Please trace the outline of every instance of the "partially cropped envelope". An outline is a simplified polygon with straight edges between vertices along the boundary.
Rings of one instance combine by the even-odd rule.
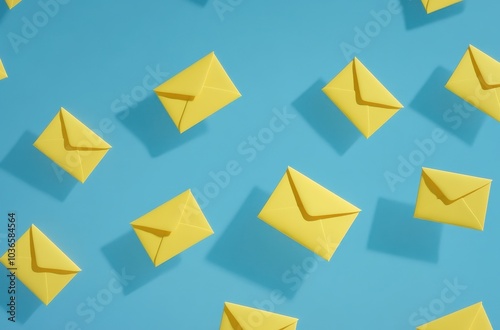
[[[212,52],[165,82],[154,90],[175,124],[181,133],[192,127],[222,108],[240,97],[241,95],[227,74],[219,61],[213,52]]]
[[[438,10],[445,8],[462,1],[463,0],[421,0],[424,6],[427,13],[428,14],[429,14]]]
[[[417,330],[494,330],[489,320],[485,310],[481,302],[475,304],[450,314],[418,327]]]
[[[134,230],[149,256],[156,267],[197,243],[201,241],[214,233],[203,213],[190,190],[189,189],[141,217],[131,223]]]
[[[14,268],[17,270],[12,270],[18,279],[30,289],[44,304],[48,305],[58,294],[74,277],[81,269],[70,259],[46,236],[33,224],[17,241],[14,261],[13,265],[9,259],[8,251],[0,258],[0,262],[7,268]]]
[[[479,230],[483,230],[484,226],[491,184],[492,180],[488,179],[444,171],[428,168],[423,168],[414,216],[421,219],[445,223]]]
[[[500,63],[488,55],[471,45],[469,45],[468,49],[450,78],[446,85],[446,88],[477,108],[500,122]]]
[[[8,77],[7,73],[1,60],[0,61],[0,80],[4,79]]]
[[[377,79],[356,57],[345,68],[322,89],[323,91],[362,133],[367,139],[403,107],[399,102]]]
[[[6,3],[9,8],[10,9],[11,9],[21,2],[23,0],[5,0]]]
[[[289,166],[285,174],[258,216],[262,220],[297,242],[329,261],[354,221],[361,210]]]
[[[35,142],[34,146],[70,174],[82,183],[86,180],[111,147],[111,146],[62,107],[59,112],[44,131]]]
[[[220,330],[296,330],[298,319],[291,317],[266,311],[226,302],[224,305],[222,320],[220,326]]]

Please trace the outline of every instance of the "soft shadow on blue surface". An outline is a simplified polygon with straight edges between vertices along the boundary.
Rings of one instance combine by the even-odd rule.
[[[205,134],[207,130],[206,126],[204,122],[198,124],[181,134],[162,105],[156,94],[151,94],[144,100],[135,107],[122,111],[116,115],[117,119],[135,135],[145,146],[152,157],[157,157],[186,143]]]
[[[197,5],[201,6],[205,6],[208,2],[208,0],[188,0],[191,2]]]
[[[33,145],[37,137],[30,132],[25,132],[16,143],[6,156],[0,163],[1,168],[37,189],[63,202],[78,182],[70,175],[63,170],[37,149]]]
[[[157,267],[155,267],[138,238],[131,228],[131,230],[113,241],[102,248],[103,253],[114,270],[118,274],[125,273],[133,278],[124,288],[124,294],[127,295],[144,286],[156,278],[178,266],[182,257],[178,255]]]
[[[400,0],[404,15],[405,16],[406,28],[408,30],[414,29],[425,25],[439,21],[455,15],[459,14],[464,11],[465,6],[464,2],[457,3],[448,7],[434,12],[428,15],[425,8],[420,0]]]
[[[0,3],[0,21],[4,18],[9,10],[8,7],[4,1],[3,1],[1,2]],[[8,71],[7,72],[8,74]]]
[[[320,136],[332,146],[339,155],[343,155],[357,140],[362,135],[349,120],[330,100],[323,92],[322,89],[327,83],[319,79],[296,100],[292,104],[297,110],[317,132]]]
[[[377,205],[368,243],[368,249],[408,258],[415,259],[431,263],[437,263],[439,258],[439,252],[442,229],[442,225],[437,223],[417,219],[413,217],[414,209],[414,205],[406,204],[395,201],[380,198]]]
[[[291,272],[292,266],[301,264],[304,260],[314,254],[256,217],[270,196],[261,190],[254,188],[234,218],[207,256],[208,260],[228,270],[270,289],[281,290],[287,297],[292,298],[299,288],[295,287],[296,283],[285,282],[281,279],[287,271]]]
[[[15,296],[16,298],[16,323],[25,324],[31,317],[43,304],[27,287],[18,280],[17,279]],[[4,269],[0,273],[1,277],[0,286],[2,288],[0,291],[0,300],[3,312],[1,314],[6,319],[10,316],[7,312],[8,308],[7,303],[10,299],[10,295],[8,294],[7,289],[9,286],[9,280],[7,276],[10,272]]]
[[[454,135],[466,143],[472,145],[476,138],[485,119],[485,114],[470,105],[444,87],[453,73],[442,67],[437,67],[411,103],[410,107],[414,109],[438,125],[444,130]]]

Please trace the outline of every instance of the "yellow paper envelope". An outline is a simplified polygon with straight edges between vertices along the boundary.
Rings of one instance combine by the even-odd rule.
[[[329,261],[354,221],[361,210],[289,166],[286,172],[258,216],[262,220],[292,239]]]
[[[9,8],[10,9],[11,9],[21,2],[23,0],[5,0],[6,3]]]
[[[450,78],[445,87],[449,90],[477,108],[500,122],[500,63],[488,55],[471,45],[469,45],[468,49]]]
[[[134,230],[149,256],[156,267],[197,243],[201,241],[214,233],[203,213],[191,192],[191,190],[187,190],[179,195],[158,207],[141,217],[131,223]]]
[[[0,58],[0,80],[4,79],[8,77],[7,73],[1,60]]]
[[[7,72],[6,70],[5,72],[5,67],[3,65],[2,60],[0,60],[0,80],[4,79],[8,77]]]
[[[488,179],[439,170],[428,168],[423,168],[421,178],[415,210],[414,217],[422,219],[465,227],[479,230],[483,230],[486,214],[491,184],[492,180]]]
[[[212,52],[165,82],[154,90],[175,124],[181,133],[192,127],[222,108],[240,97],[241,95],[227,74],[219,61],[213,52]]]
[[[403,107],[399,102],[377,79],[357,58],[354,58],[342,71],[325,86],[322,90],[362,133],[367,139],[376,131]]]
[[[421,0],[424,6],[427,13],[428,14],[429,14],[438,10],[445,8],[462,1],[463,0]]]
[[[59,112],[53,119],[48,126],[35,142],[34,146],[57,164],[82,183],[86,180],[111,147],[111,146],[62,107]]]
[[[224,307],[220,330],[296,330],[298,319],[291,317],[253,308],[226,302]]]
[[[16,242],[14,264],[10,263],[8,250],[0,259],[0,261],[6,268],[16,268],[16,270],[12,270],[20,281],[40,299],[44,304],[48,305],[58,294],[74,277],[81,269],[70,259],[46,236],[33,224]]]
[[[418,327],[417,330],[493,330],[485,310],[481,302],[475,304],[450,314],[440,318]]]

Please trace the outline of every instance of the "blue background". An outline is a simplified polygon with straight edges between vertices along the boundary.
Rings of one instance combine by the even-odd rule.
[[[419,308],[430,308],[439,317],[482,300],[493,326],[500,327],[500,267],[498,261],[500,226],[500,188],[499,123],[477,110],[456,124],[442,120],[447,110],[464,102],[443,87],[470,43],[500,60],[498,37],[500,2],[492,0],[467,1],[427,16],[419,0],[401,0],[399,14],[391,14],[390,21],[377,31],[371,11],[385,10],[391,1],[263,0],[222,1],[232,9],[219,15],[212,0],[70,1],[14,51],[8,33],[22,34],[23,25],[42,10],[37,1],[25,0],[11,11],[0,3],[0,54],[10,78],[0,81],[0,228],[2,249],[6,248],[7,212],[17,212],[19,237],[33,222],[84,270],[47,307],[19,283],[18,323],[11,325],[1,308],[0,329],[63,329],[73,321],[82,329],[218,329],[224,301],[257,307],[279,289],[287,299],[271,306],[276,312],[300,318],[298,329],[412,329],[426,319],[419,315]],[[289,164],[363,210],[330,262],[312,262],[313,254],[261,221],[256,217]],[[398,174],[399,156],[406,158],[417,148],[414,141],[430,138],[435,129],[441,129],[447,137],[425,160],[422,165],[494,179],[484,232],[412,219],[421,167],[391,189],[383,175],[388,171]],[[151,89],[120,114],[122,94],[139,93],[149,67],[173,75],[214,50],[243,97],[180,136]],[[222,171],[232,159],[243,168],[216,196],[199,201],[216,234],[155,269],[128,223],[188,188],[201,192],[214,181],[209,173]],[[320,90],[349,62],[339,46],[344,42],[355,46],[355,27],[373,26],[372,35],[356,55],[405,106],[367,141]],[[31,145],[62,105],[88,126],[96,130],[103,121],[113,125],[104,137],[113,147],[84,185],[52,166],[52,162]],[[237,147],[269,126],[275,110],[285,109],[296,117],[251,159]],[[92,320],[77,313],[78,306],[102,293],[122,269],[133,277]],[[448,304],[440,299],[447,280],[465,286]],[[306,261],[309,271],[303,280],[290,282],[290,270]],[[7,302],[7,277],[0,276],[0,301]]]

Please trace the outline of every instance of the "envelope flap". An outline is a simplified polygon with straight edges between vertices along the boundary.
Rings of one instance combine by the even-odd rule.
[[[186,191],[158,207],[131,223],[133,227],[151,232],[159,236],[167,236],[178,227],[187,203],[190,197],[190,192]]]
[[[241,95],[229,76],[220,62],[214,54],[211,66],[206,78],[204,86],[205,87],[222,90],[229,93],[233,94],[236,96],[241,96]]]
[[[179,73],[156,88],[154,90],[158,95],[172,98],[181,99],[192,100],[199,94],[203,87],[215,57],[215,54],[212,52]]]
[[[450,201],[454,201],[463,197],[491,183],[490,179],[481,178],[467,175],[444,171],[427,168],[422,168],[423,174],[427,176],[435,185],[440,192]]]
[[[491,88],[500,87],[500,63],[482,51],[471,45],[469,47],[469,51],[472,59],[473,65],[477,75],[480,79],[481,83],[487,85],[484,87]]]
[[[482,302],[480,302],[470,307],[475,306],[477,310],[476,317],[475,317],[472,325],[472,329],[485,330],[493,330],[493,328],[491,324],[484,308],[482,304]]]
[[[309,217],[316,218],[311,220],[320,220],[321,218],[355,213],[359,213],[361,210],[309,178],[291,167],[288,167],[287,172],[295,197],[300,208],[303,208]]]
[[[0,58],[0,80],[8,77],[7,73],[5,69],[1,60]]]
[[[237,325],[243,330],[281,330],[297,323],[298,320],[295,318],[279,314],[268,312],[266,311],[226,302],[225,305],[224,311],[228,316],[233,326]],[[259,322],[260,325],[256,325],[254,319],[256,313],[263,316],[264,322]]]
[[[76,118],[73,115],[63,108],[62,107],[59,113],[63,132],[64,139],[72,148],[79,149],[83,149],[104,150],[109,149],[112,147]]]
[[[357,95],[364,104],[371,104],[383,107],[398,109],[403,108],[403,106],[377,79],[357,58],[354,58],[353,63],[353,71],[354,85]]]
[[[41,269],[46,270],[69,272],[79,272],[80,268],[59,249],[50,239],[39,230],[36,226],[32,225],[30,229],[30,236],[33,256],[34,264]]]

